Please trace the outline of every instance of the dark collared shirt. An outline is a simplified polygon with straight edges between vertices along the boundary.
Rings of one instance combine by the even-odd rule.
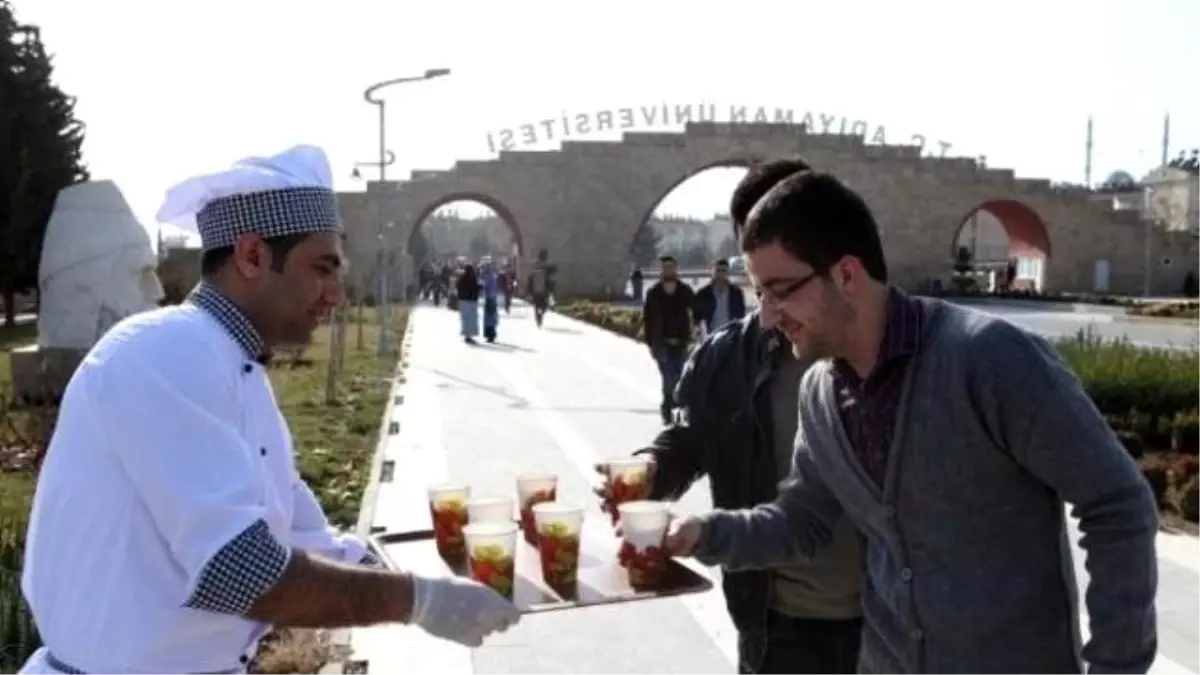
[[[888,294],[886,328],[874,369],[865,379],[859,377],[848,362],[838,359],[834,364],[834,385],[845,431],[859,463],[878,488],[883,488],[888,456],[894,433],[897,412],[908,364],[920,348],[923,325],[923,313],[920,301],[893,287]]]

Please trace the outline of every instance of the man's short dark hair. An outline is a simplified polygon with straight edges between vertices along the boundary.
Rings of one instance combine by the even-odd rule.
[[[734,236],[737,237],[751,211],[757,202],[773,187],[786,177],[801,171],[811,170],[810,165],[803,159],[797,156],[752,165],[736,187],[731,198],[729,210],[733,225]]]
[[[724,258],[720,258],[715,261],[714,266],[717,267],[722,267],[722,266],[726,267],[730,266],[728,260]]]
[[[302,233],[268,238],[264,241],[272,252],[272,272],[281,273],[287,258],[294,247],[311,235],[307,233]],[[201,258],[201,277],[210,277],[215,275],[222,269],[232,256],[234,252],[234,246],[229,246],[203,251]]]
[[[825,273],[844,256],[856,256],[873,280],[887,282],[887,269],[877,224],[869,207],[859,195],[830,174],[805,171],[788,177],[777,183],[753,208],[742,231],[741,246],[743,251],[750,252],[760,247],[777,243],[792,255],[810,265],[818,273]]]
[[[663,255],[658,258],[659,264],[672,263],[677,263],[675,257],[671,255]]]

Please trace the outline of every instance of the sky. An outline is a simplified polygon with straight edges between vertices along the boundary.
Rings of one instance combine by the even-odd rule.
[[[950,155],[986,156],[989,166],[1013,168],[1021,176],[1083,182],[1087,116],[1095,118],[1093,182],[1120,168],[1140,177],[1160,160],[1163,113],[1171,112],[1171,151],[1200,146],[1200,52],[1193,47],[1200,16],[1198,0],[1006,0],[908,0],[683,2],[679,1],[445,0],[158,0],[19,0],[17,19],[41,25],[62,89],[78,97],[77,114],[88,125],[84,155],[94,178],[113,178],[149,230],[166,188],[192,175],[218,170],[243,157],[270,154],[299,143],[315,143],[328,151],[339,191],[365,188],[350,176],[356,162],[375,160],[378,144],[377,110],[361,98],[371,83],[450,67],[449,77],[386,88],[388,146],[398,157],[387,176],[400,179],[413,169],[446,169],[457,160],[493,158],[487,133],[565,114],[666,103],[714,103],[720,116],[732,105],[780,107],[865,120],[899,141],[915,133],[952,143]],[[684,183],[659,204],[659,212],[702,215],[723,211],[738,172],[713,170]],[[612,133],[586,136],[591,140],[617,139]],[[556,142],[540,142],[531,149],[554,149]]]

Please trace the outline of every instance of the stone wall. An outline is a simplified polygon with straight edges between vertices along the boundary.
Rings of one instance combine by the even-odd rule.
[[[1015,204],[1028,208],[988,209],[1012,229],[1040,229],[1048,251],[1044,284],[1045,290],[1092,291],[1097,261],[1108,261],[1112,292],[1137,294],[1142,287],[1144,229],[1136,214],[1115,211],[1083,189],[1057,189],[1046,180],[1017,178],[1011,170],[981,167],[974,159],[923,157],[917,146],[867,145],[861,137],[805,133],[803,126],[787,124],[727,124],[706,122],[689,124],[683,133],[630,132],[620,141],[564,141],[559,151],[504,151],[495,160],[460,162],[447,171],[415,171],[413,180],[369,184],[367,193],[342,194],[343,214],[349,228],[353,264],[370,268],[380,245],[371,235],[380,217],[396,224],[384,245],[402,250],[416,225],[444,203],[473,198],[489,206],[514,229],[522,246],[522,265],[527,267],[538,250],[545,247],[560,269],[558,280],[563,295],[597,295],[605,288],[622,289],[628,272],[628,251],[635,232],[669,191],[698,172],[717,166],[742,166],[764,159],[801,154],[814,166],[838,176],[862,195],[877,215],[894,282],[910,287],[949,273],[953,262],[955,236],[965,219],[984,204]],[[390,266],[392,273],[404,277],[412,265],[402,260]],[[1037,214],[1034,218],[1006,216],[998,211]],[[1163,275],[1164,289],[1174,277]]]

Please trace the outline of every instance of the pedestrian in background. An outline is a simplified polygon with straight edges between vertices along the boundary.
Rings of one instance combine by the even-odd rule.
[[[461,334],[467,344],[475,344],[475,339],[479,334],[479,321],[478,302],[481,291],[480,281],[475,266],[471,264],[465,264],[456,282],[456,292],[457,306],[460,317]]]
[[[729,322],[739,320],[746,314],[745,298],[743,290],[729,280],[730,267],[727,259],[719,259],[714,263],[712,280],[696,293],[696,312],[697,322],[702,328],[705,335],[711,334]]]
[[[687,356],[687,350],[692,338],[694,329],[694,307],[695,295],[692,288],[678,278],[677,263],[674,257],[667,255],[660,257],[660,279],[648,289],[643,307],[642,317],[645,340],[660,372],[662,397],[660,407],[661,418],[664,425],[670,424],[674,407],[673,395]]]

